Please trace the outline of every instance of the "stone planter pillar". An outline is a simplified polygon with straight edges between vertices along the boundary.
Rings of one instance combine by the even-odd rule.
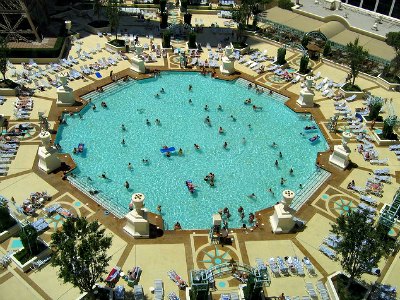
[[[58,106],[71,106],[75,104],[74,94],[73,93],[73,89],[68,86],[67,81],[67,77],[64,75],[60,76],[61,86],[57,88],[57,102],[56,102]]]
[[[335,144],[333,153],[331,154],[329,158],[329,162],[339,167],[344,170],[345,169],[346,169],[349,163],[350,162],[349,157],[351,151],[349,147],[347,145],[349,141],[352,136],[352,133],[348,132],[344,132],[342,135],[342,145],[336,145]]]
[[[134,56],[131,60],[131,65],[132,63],[131,70],[132,70],[138,73],[142,73],[142,74],[146,72],[145,63],[144,65],[144,60],[137,56]]]
[[[144,202],[145,196],[141,193],[136,193],[132,195],[130,207],[133,210],[124,217],[127,219],[127,222],[123,229],[129,234],[136,238],[149,238],[149,234],[150,232],[149,227],[149,223],[147,219],[147,210],[144,206]]]
[[[234,65],[234,61],[230,60],[227,56],[223,56],[225,57],[222,57],[222,65],[220,66],[220,70],[222,74],[224,74],[229,75],[234,73],[235,72]]]
[[[38,148],[38,153],[39,159],[38,166],[39,168],[47,173],[49,173],[61,167],[61,162],[57,155],[58,151],[55,147],[50,145],[50,141],[51,137],[50,133],[47,131],[42,131],[39,135],[40,140],[41,138],[42,146]]]
[[[312,89],[312,88],[314,77],[310,76],[307,76],[306,79],[306,87],[301,90],[300,93],[298,101],[297,99],[297,104],[301,107],[307,108],[310,107],[314,107],[314,102],[313,100],[315,95]]]
[[[288,233],[294,228],[295,224],[290,206],[295,196],[294,192],[290,190],[284,190],[282,193],[283,198],[280,203],[276,204],[274,207],[274,214],[270,217],[270,221],[272,229],[272,231],[276,234],[284,233]]]

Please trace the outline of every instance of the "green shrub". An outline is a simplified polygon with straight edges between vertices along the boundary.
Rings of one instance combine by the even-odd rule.
[[[108,42],[108,43],[116,47],[125,47],[125,41],[123,40],[117,39],[115,39]]]
[[[181,4],[180,9],[181,12],[187,12],[188,6],[188,0],[181,0]]]
[[[390,116],[384,120],[384,126],[382,132],[383,137],[386,139],[393,140],[397,139],[397,135],[393,132],[395,126],[397,122],[397,116]]]
[[[24,247],[29,253],[29,254],[33,256],[37,254],[39,249],[39,244],[37,238],[38,238],[38,234],[35,228],[31,225],[26,225],[28,226],[24,226],[20,233],[20,238],[22,243]]]
[[[196,33],[192,32],[190,32],[189,35],[188,47],[191,49],[193,49],[197,48],[196,41]]]
[[[300,63],[300,67],[299,72],[302,74],[306,74],[308,69],[309,57],[307,55],[303,55],[301,58]]]
[[[161,13],[165,13],[167,1],[165,0],[160,0],[160,11]]]
[[[342,88],[343,90],[351,92],[361,92],[362,90],[358,85],[354,85],[350,83],[346,83]]]
[[[162,44],[163,48],[170,48],[171,46],[170,41],[171,43],[171,33],[170,31],[166,31],[163,33],[163,37]]]
[[[278,0],[278,7],[283,8],[281,9],[291,10],[291,9],[294,5],[294,3],[289,0]]]
[[[286,62],[285,57],[286,53],[286,49],[284,48],[279,48],[277,51],[277,64],[282,65],[284,65]]]

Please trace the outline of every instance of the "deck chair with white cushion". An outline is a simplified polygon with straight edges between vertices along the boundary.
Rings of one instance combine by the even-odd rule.
[[[154,282],[154,299],[157,300],[162,300],[164,296],[163,281],[160,279],[156,279]]]
[[[356,99],[356,95],[351,95],[353,96],[350,96],[344,99],[348,102],[351,102],[355,100]]]

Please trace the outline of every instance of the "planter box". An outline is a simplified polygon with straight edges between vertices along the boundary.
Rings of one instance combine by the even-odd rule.
[[[7,230],[0,233],[0,243],[2,243],[9,238],[15,235],[19,232],[20,228],[18,222],[13,226],[11,227]]]
[[[16,96],[16,91],[15,89],[5,88],[0,88],[0,95],[3,96]]]
[[[198,50],[198,44],[196,41],[196,48],[189,48],[189,45],[187,41],[186,44],[186,50],[190,51],[194,51]]]
[[[376,78],[376,82],[381,86],[389,90],[396,89],[394,88],[400,87],[400,84],[396,83],[391,83],[387,81],[381,77],[381,74],[379,74]]]
[[[21,271],[26,272],[33,266],[33,263],[40,259],[42,259],[52,254],[52,251],[48,244],[42,240],[39,241],[47,246],[47,248],[36,256],[31,259],[24,264],[21,264],[21,262],[13,256],[15,255],[14,253],[11,257],[12,260]],[[19,250],[15,253],[17,253],[22,250]]]
[[[385,146],[397,144],[399,143],[399,140],[384,140],[380,139],[379,135],[373,130],[372,132],[374,137],[376,141],[379,146]]]
[[[160,49],[163,50],[164,50],[168,53],[173,53],[173,48],[172,47],[166,48],[165,49],[162,45],[162,43],[160,43]]]
[[[85,29],[91,33],[93,34],[97,34],[99,32],[106,33],[104,32],[109,32],[111,31],[110,26],[98,28],[93,27],[88,24],[84,24]]]
[[[333,278],[334,278],[339,275],[342,274],[346,276],[343,272],[338,271],[329,276],[328,276],[327,280],[327,284],[326,284],[330,299],[337,300],[341,300],[338,295],[334,286],[333,282]],[[367,290],[367,291],[363,299],[367,299],[371,291],[371,287],[366,287],[360,283],[361,282],[356,281],[358,284],[366,288]]]
[[[340,92],[345,96],[343,97],[347,98],[351,96],[356,95],[356,99],[359,100],[357,99],[362,99],[364,95],[364,92],[363,91],[359,92],[353,91],[346,91],[341,88],[340,87]]]
[[[240,51],[238,52],[242,55],[246,54],[250,51],[250,47],[248,44],[246,47],[242,48],[234,48],[232,43],[230,43],[231,48],[233,48],[233,51]]]
[[[121,47],[118,47],[111,44],[107,42],[105,44],[105,48],[109,50],[116,51],[114,52],[118,52],[120,51],[124,53],[126,52],[126,48],[125,46]]]

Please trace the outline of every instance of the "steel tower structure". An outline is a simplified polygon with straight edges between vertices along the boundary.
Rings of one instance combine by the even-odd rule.
[[[35,25],[31,15],[32,11],[41,6],[40,0],[0,0],[0,36],[4,37],[9,41],[16,41],[31,42],[35,39],[38,43],[42,40],[39,34],[37,25]]]

